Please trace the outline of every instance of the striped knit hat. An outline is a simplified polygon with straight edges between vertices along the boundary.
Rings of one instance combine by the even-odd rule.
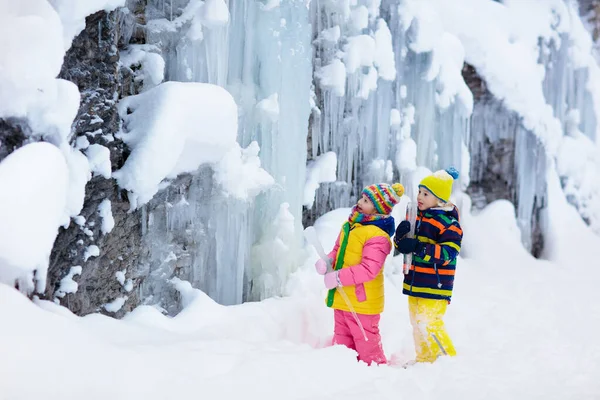
[[[397,204],[404,193],[404,188],[402,184],[398,183],[391,185],[384,183],[379,184],[375,184],[368,186],[363,189],[362,194],[366,194],[374,205],[377,211],[377,213],[386,215],[391,213],[393,206]]]

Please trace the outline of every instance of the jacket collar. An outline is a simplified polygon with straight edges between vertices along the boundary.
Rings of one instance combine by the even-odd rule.
[[[431,208],[427,210],[423,211],[419,211],[419,214],[422,215],[429,214],[433,216],[443,214],[448,215],[452,217],[458,221],[459,219],[459,215],[457,207],[454,204],[448,203],[448,205],[444,207],[439,207]]]

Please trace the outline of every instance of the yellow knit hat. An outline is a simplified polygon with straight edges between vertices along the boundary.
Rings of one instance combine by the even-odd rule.
[[[447,202],[449,201],[452,190],[453,181],[459,177],[458,171],[455,168],[451,167],[445,170],[440,170],[426,177],[420,182],[419,187],[422,187],[426,189],[443,202]]]

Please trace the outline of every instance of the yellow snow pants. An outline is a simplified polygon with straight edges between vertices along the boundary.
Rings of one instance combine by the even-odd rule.
[[[444,327],[444,323],[442,319],[446,311],[448,303],[446,300],[442,300],[428,299],[408,296],[409,304],[410,321],[413,328],[413,335],[415,344],[416,356],[416,362],[434,362],[441,355],[456,356],[456,351],[452,342]]]

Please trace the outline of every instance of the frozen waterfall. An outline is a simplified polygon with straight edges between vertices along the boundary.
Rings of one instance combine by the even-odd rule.
[[[148,276],[142,288],[145,301],[176,313],[176,293],[169,281],[174,276],[186,279],[225,305],[280,294],[302,251],[302,226],[331,209],[350,206],[363,186],[376,181],[402,181],[409,196],[414,196],[417,182],[426,171],[455,166],[462,172],[456,191],[470,191],[475,207],[503,197],[514,202],[524,245],[536,254],[545,201],[545,169],[558,167],[570,197],[591,225],[599,226],[591,204],[598,201],[598,185],[589,183],[589,176],[576,175],[559,149],[565,133],[579,145],[585,136],[589,142],[598,142],[598,66],[591,54],[591,40],[571,2],[535,6],[540,15],[559,15],[558,23],[536,20],[531,29],[512,30],[501,21],[523,18],[528,10],[518,2],[476,2],[461,0],[450,6],[441,0],[426,3],[413,0],[267,0],[149,0],[145,13],[145,51],[162,56],[166,81],[203,82],[223,86],[234,96],[238,109],[238,142],[243,149],[257,141],[261,166],[275,179],[272,188],[246,201],[224,194],[210,167],[202,167],[194,176],[175,180],[145,207],[144,235],[149,251],[142,268]],[[305,199],[306,163],[332,151],[337,157],[336,181],[321,183],[312,202]],[[467,24],[472,12],[497,15],[493,25]],[[515,68],[510,57],[521,57],[523,76]],[[600,164],[593,154],[586,163],[586,171]],[[487,48],[497,46],[494,54]]]

